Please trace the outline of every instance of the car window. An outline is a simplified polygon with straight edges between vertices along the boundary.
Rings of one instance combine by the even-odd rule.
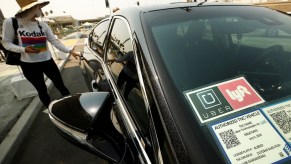
[[[136,65],[135,53],[133,49],[133,45],[128,26],[123,20],[119,19],[115,19],[110,37],[110,40],[108,44],[107,54],[107,58],[106,60],[110,61],[108,65],[119,91],[123,97],[125,101],[131,115],[132,115],[133,119],[137,124],[140,131],[145,138],[148,134],[148,128],[149,126],[147,114],[145,106],[144,97],[142,93],[141,88],[138,77]]]
[[[289,61],[291,52],[290,37],[291,35],[290,22],[284,19],[290,18],[285,15],[276,15],[262,12],[260,15],[233,14],[234,16],[228,13],[222,16],[208,13],[203,19],[190,19],[188,17],[183,19],[165,19],[151,18],[151,30],[159,51],[170,75],[179,89],[181,93],[187,90],[231,78],[241,75],[246,77],[254,86],[258,91],[268,99],[272,99],[274,95],[266,91],[287,83],[289,78],[284,78],[290,67],[283,61]],[[155,20],[164,20],[156,23]],[[281,95],[281,90],[277,90]],[[195,15],[192,18],[199,17]],[[286,85],[286,89],[290,88]]]
[[[103,55],[103,47],[104,41],[106,36],[109,23],[109,22],[110,21],[106,20],[102,22],[97,25],[93,31],[91,40],[90,47],[97,52],[100,56]]]
[[[95,36],[97,40],[96,41],[99,45],[103,45],[103,43],[105,39],[106,34],[108,25],[109,22],[107,21],[105,21],[99,24],[98,25],[94,30],[94,38]]]
[[[291,155],[280,151],[290,149],[289,145],[291,137],[286,136],[291,134],[289,120],[290,122],[291,64],[291,22],[290,17],[281,13],[264,8],[240,6],[230,7],[206,6],[208,7],[193,7],[193,10],[175,9],[147,13],[145,17],[145,30],[151,34],[146,37],[150,47],[151,56],[156,67],[157,74],[165,95],[172,115],[177,121],[175,122],[183,134],[188,133],[183,128],[184,123],[196,125],[201,129],[201,138],[206,138],[211,146],[215,145],[214,149],[220,151],[221,158],[230,163],[248,163],[260,154],[262,158],[270,155],[276,162]],[[265,154],[265,150],[275,145],[281,146],[275,154]],[[246,146],[255,152],[244,153]],[[269,130],[263,129],[268,126]],[[209,151],[203,152],[208,155]],[[270,140],[267,138],[275,138]],[[243,149],[243,151],[235,151]]]

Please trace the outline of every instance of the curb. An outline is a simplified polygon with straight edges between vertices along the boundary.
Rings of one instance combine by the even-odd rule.
[[[7,135],[3,141],[0,146],[0,164],[9,164],[17,151],[19,146],[23,140],[41,108],[43,107],[42,103],[40,101],[38,96],[35,96],[31,102],[26,108],[21,116]],[[65,63],[67,62],[70,57],[70,55],[65,59],[60,61],[57,66],[61,72],[64,67]],[[52,89],[53,85],[52,81],[49,79],[46,80],[46,86],[47,84],[48,91]]]

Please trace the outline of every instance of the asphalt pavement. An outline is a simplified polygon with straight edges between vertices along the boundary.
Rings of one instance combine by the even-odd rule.
[[[89,164],[93,163],[104,164],[108,162],[93,154],[88,152],[78,147],[65,139],[58,133],[49,119],[47,108],[41,108],[27,133],[14,156],[9,163],[22,164],[40,163],[55,164]],[[79,61],[71,57],[66,63],[62,71],[62,76],[65,84],[68,88],[72,94],[87,92],[89,91],[86,84],[84,77],[81,70],[79,66]],[[58,91],[54,86],[50,91],[50,95],[52,99],[57,99],[61,97],[60,93]]]
[[[44,107],[37,96],[30,97],[19,100],[15,95],[12,89],[11,84],[11,78],[18,76],[21,76],[21,70],[16,66],[10,66],[5,64],[5,62],[0,62],[0,129],[0,163],[11,163],[11,161],[15,161],[15,154],[19,151],[21,151],[20,146],[23,142],[24,139],[30,131],[33,124],[34,126],[34,121],[43,118],[42,120],[48,119],[48,115],[41,117],[39,113],[43,113]],[[74,69],[78,69],[74,62],[75,59],[71,59],[72,57],[57,50],[52,47],[49,47],[53,55],[54,59],[61,72],[66,65],[66,69],[71,70],[68,68]],[[66,74],[63,78],[65,80],[66,78],[66,84],[69,90],[72,90],[72,93],[77,92],[81,92],[80,88],[78,89],[80,83],[76,81],[69,79],[79,79]],[[79,32],[71,35],[65,40],[60,40],[68,47],[73,47],[73,45],[86,42],[86,39],[82,39],[73,36],[79,36],[80,38]],[[51,81],[47,78],[46,83],[50,92],[51,96],[56,99],[60,96],[58,92],[53,91],[53,85]],[[47,131],[50,133],[56,134],[47,129],[42,127],[40,131]],[[61,160],[55,163],[63,163]],[[34,147],[39,149],[37,145]],[[36,163],[32,161],[28,163]],[[44,142],[47,141],[47,137]],[[45,150],[43,153],[46,154]],[[21,154],[26,154],[22,152]],[[79,71],[74,70],[75,72]],[[18,163],[19,161],[15,162]]]

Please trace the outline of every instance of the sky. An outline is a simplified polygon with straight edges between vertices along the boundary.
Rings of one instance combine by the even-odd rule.
[[[106,15],[110,15],[110,11],[115,7],[123,8],[123,7],[136,5],[136,2],[139,1],[141,6],[142,5],[153,4],[157,3],[180,2],[184,2],[188,0],[109,0],[110,5],[111,9],[105,7],[105,0],[78,0],[80,1],[74,0],[49,0],[50,4],[42,8],[43,12],[49,12],[51,9],[54,13],[50,16],[61,15],[72,15],[72,17],[79,20],[88,19],[94,19],[99,17],[103,17]],[[16,0],[0,0],[0,8],[5,18],[12,17],[18,12],[20,8],[17,3]]]

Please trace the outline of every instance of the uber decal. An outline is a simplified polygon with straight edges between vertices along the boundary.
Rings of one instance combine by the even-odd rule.
[[[185,91],[184,93],[186,97],[200,121],[200,123],[204,123],[218,118],[237,111],[259,104],[264,102],[264,101],[253,88],[249,84],[244,77],[240,77],[235,79],[223,82],[195,90]]]

